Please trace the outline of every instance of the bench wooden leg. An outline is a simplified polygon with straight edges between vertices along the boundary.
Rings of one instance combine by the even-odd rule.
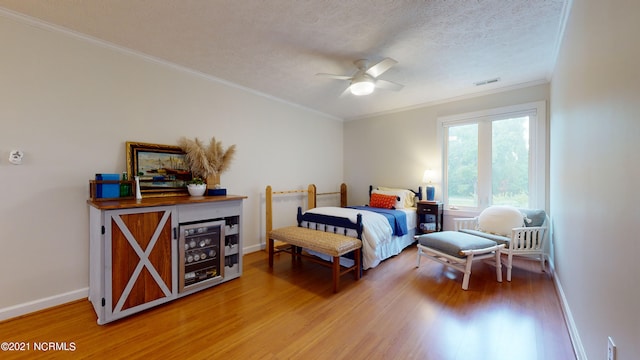
[[[269,267],[271,268],[273,267],[274,249],[274,240],[270,238],[268,240],[268,249]]]
[[[333,259],[332,267],[333,279],[333,292],[337,294],[339,284],[340,270],[340,257],[338,256],[334,256]]]
[[[307,254],[303,254],[303,247],[290,244],[288,248],[278,248],[276,252],[275,243],[276,239],[269,238],[267,244],[269,267],[273,269],[275,253],[278,252],[287,252],[291,254],[292,258],[292,263],[301,262],[303,257],[307,257],[324,265],[327,265],[332,268],[333,293],[337,293],[339,288],[339,279],[342,274],[345,274],[350,271],[354,271],[354,276],[355,280],[359,280],[362,276],[362,252],[361,248],[356,249],[353,251],[354,257],[354,265],[343,272],[340,262],[340,256],[333,256],[330,264],[324,260],[314,260],[315,258]]]

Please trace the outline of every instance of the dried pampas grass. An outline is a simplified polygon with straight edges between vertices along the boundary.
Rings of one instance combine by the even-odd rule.
[[[178,143],[179,147],[185,152],[186,158],[190,165],[190,169],[193,175],[204,178],[211,176],[218,176],[222,173],[228,170],[235,154],[236,148],[235,144],[224,150],[222,142],[216,141],[214,136],[207,147],[197,138],[192,140],[182,136]]]

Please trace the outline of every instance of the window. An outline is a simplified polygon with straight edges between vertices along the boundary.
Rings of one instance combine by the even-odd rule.
[[[480,210],[491,205],[512,205],[518,207],[545,208],[545,190],[546,106],[545,101],[440,118],[444,162],[444,175],[443,190],[445,206],[452,209]]]

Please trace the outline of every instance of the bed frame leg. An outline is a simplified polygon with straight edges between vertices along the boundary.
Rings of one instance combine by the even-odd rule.
[[[294,263],[297,261],[295,260],[300,260],[299,256],[300,248],[294,245],[291,245],[291,251],[292,259],[292,263]]]
[[[354,270],[355,280],[359,280],[361,278],[362,274],[361,275],[362,270],[361,255],[361,250],[360,248],[355,250],[355,264],[356,268]]]

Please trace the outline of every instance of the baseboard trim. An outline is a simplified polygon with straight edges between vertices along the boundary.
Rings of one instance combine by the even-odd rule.
[[[73,301],[88,297],[88,288],[84,288],[69,292],[41,299],[36,300],[21,304],[0,309],[0,321],[2,321],[21,316],[41,310],[60,305]]]
[[[577,360],[588,360],[583,346],[575,323],[560,281],[556,273],[552,262],[549,262],[549,266],[557,293],[558,294],[562,310],[574,351]]]
[[[266,249],[261,245],[263,244],[257,244],[259,245],[255,245],[243,248],[243,253],[244,255],[255,252],[260,251]]]

